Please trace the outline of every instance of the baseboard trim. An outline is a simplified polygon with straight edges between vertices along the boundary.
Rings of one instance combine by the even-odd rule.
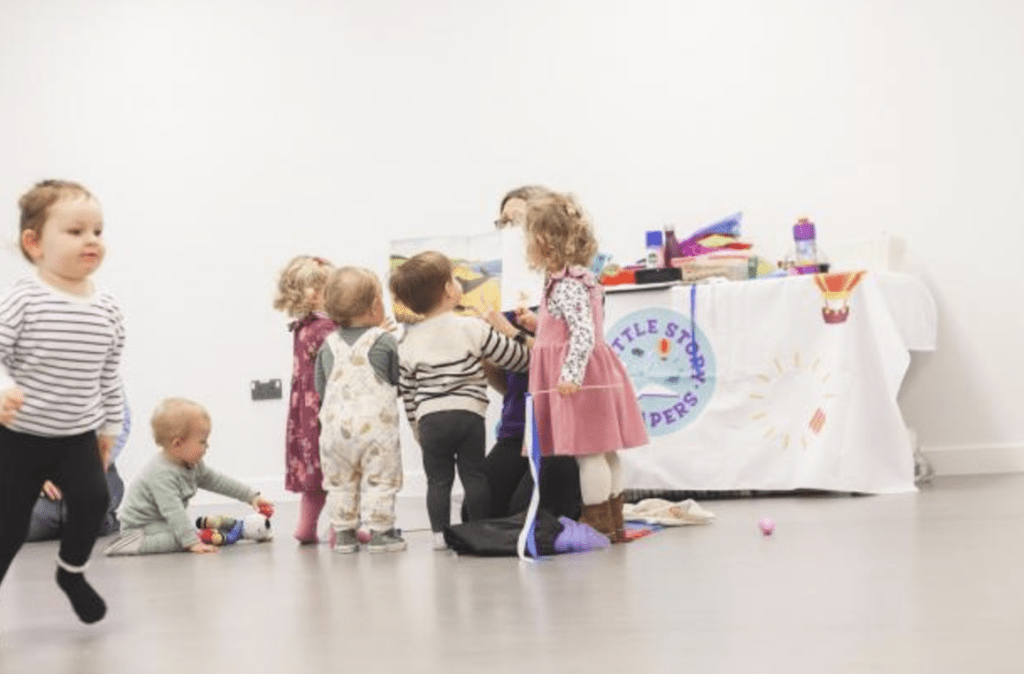
[[[922,447],[921,451],[936,475],[967,475],[1024,472],[1024,444],[1008,445],[989,445]],[[282,478],[278,476],[244,480],[272,501],[283,503],[297,501],[300,495],[284,490]],[[420,471],[404,475],[404,485],[399,497],[421,499],[426,495],[426,475]],[[202,505],[228,503],[231,499],[201,490],[192,501],[192,505]],[[461,494],[461,487],[457,481],[452,495],[458,498]]]
[[[290,492],[284,488],[282,476],[259,478],[245,478],[241,480],[246,484],[250,485],[271,501],[278,503],[284,503],[298,501],[300,496],[298,493]],[[426,478],[424,472],[419,472],[405,475],[403,487],[399,495],[402,498],[412,498],[421,499],[425,497],[426,491]],[[208,491],[200,490],[191,501],[189,505],[209,505],[231,503],[232,499]],[[461,487],[457,480],[452,495],[456,497],[461,493]]]
[[[967,475],[1024,472],[1024,443],[1013,445],[980,445],[970,446],[922,447],[921,450],[936,475]]]

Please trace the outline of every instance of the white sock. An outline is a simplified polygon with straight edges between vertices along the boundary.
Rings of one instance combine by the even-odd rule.
[[[449,549],[447,545],[444,538],[443,532],[433,532],[433,548],[436,550],[444,550]]]

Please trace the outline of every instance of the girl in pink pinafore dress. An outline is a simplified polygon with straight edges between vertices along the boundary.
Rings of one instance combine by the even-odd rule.
[[[589,220],[570,195],[554,194],[531,203],[526,220],[527,256],[533,266],[546,272],[547,280],[531,356],[529,379],[542,455],[573,455],[579,463],[583,510],[580,520],[617,542],[624,542],[622,486],[617,450],[646,445],[649,440],[633,387],[622,363],[603,337],[603,290],[586,266],[598,249]]]
[[[320,458],[320,428],[319,421],[320,399],[314,384],[315,361],[322,343],[336,327],[323,310],[324,290],[332,265],[320,257],[298,256],[291,260],[281,274],[273,307],[296,319],[288,325],[293,334],[293,359],[291,389],[286,430],[286,461],[285,486],[287,490],[301,494],[299,517],[293,536],[302,543],[318,543],[317,524],[326,500]]]

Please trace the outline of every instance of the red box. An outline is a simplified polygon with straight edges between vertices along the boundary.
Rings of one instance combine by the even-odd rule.
[[[600,284],[610,286],[628,284],[635,284],[635,270],[631,269],[623,269],[613,274],[606,274],[601,277]]]

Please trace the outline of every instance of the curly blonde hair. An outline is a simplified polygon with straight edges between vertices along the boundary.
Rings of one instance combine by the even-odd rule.
[[[597,242],[590,219],[571,194],[551,193],[531,200],[528,204],[525,227],[527,246],[527,256],[532,266],[542,271],[553,272],[575,265],[589,267],[597,251]]]
[[[382,286],[375,273],[365,268],[346,266],[334,270],[328,278],[325,291],[325,311],[333,322],[342,327],[351,327],[354,320],[371,310],[376,300],[382,296]]]
[[[166,398],[157,405],[151,417],[151,425],[155,442],[159,447],[166,448],[173,444],[175,440],[187,438],[192,433],[203,427],[211,427],[211,418],[206,409],[198,403],[184,398]]]
[[[322,307],[322,295],[329,275],[333,268],[330,262],[320,257],[301,255],[293,258],[281,273],[278,282],[278,290],[273,302],[273,309],[284,311],[293,318],[299,318]]]
[[[96,198],[82,185],[74,181],[49,179],[38,182],[19,199],[18,204],[21,211],[20,222],[19,243],[23,256],[30,262],[35,263],[22,242],[24,232],[32,230],[37,238],[41,237],[44,224],[47,219],[49,208],[58,201],[69,198],[92,199]]]

